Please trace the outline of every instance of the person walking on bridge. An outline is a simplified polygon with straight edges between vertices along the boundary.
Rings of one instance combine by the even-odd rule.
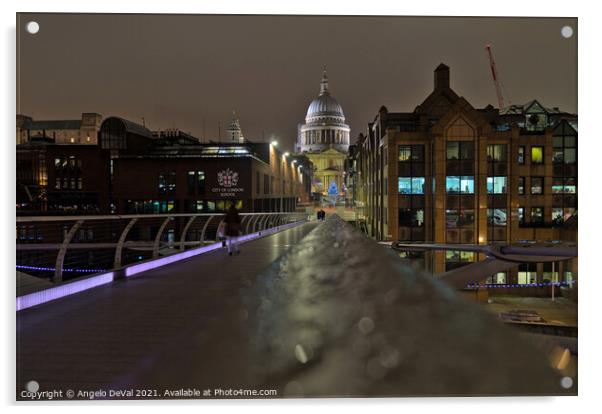
[[[241,220],[237,209],[234,204],[231,204],[224,218],[225,228],[225,234],[227,242],[228,254],[231,256],[234,249],[238,255],[240,251],[238,244],[238,238],[240,234],[241,230]]]

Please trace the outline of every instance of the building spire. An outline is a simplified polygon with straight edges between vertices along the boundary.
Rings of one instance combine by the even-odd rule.
[[[227,131],[230,142],[237,142],[241,143],[244,142],[244,139],[239,119],[236,115],[236,111],[234,109],[232,112],[232,119],[228,128]]]
[[[321,86],[320,95],[322,95],[328,93],[328,80],[326,68],[326,65],[324,65],[323,72],[323,74],[321,82]]]

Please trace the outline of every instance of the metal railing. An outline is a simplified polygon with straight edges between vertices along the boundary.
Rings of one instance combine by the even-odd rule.
[[[16,218],[16,230],[17,270],[30,275],[57,283],[90,274],[105,272],[138,262],[170,255],[214,243],[220,239],[217,234],[218,228],[224,217],[223,213],[216,214],[165,214],[143,215],[67,216],[36,216]],[[240,213],[242,235],[248,235],[279,226],[306,220],[307,214],[291,212],[289,213]]]

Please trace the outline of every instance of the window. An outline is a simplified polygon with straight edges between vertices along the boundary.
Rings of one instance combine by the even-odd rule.
[[[531,147],[531,163],[534,164],[543,164],[544,162],[544,147],[540,146],[535,146]]]
[[[424,165],[424,145],[399,145],[398,168],[398,176],[401,181],[399,183],[399,194],[424,194],[424,189],[422,188],[411,190],[412,184],[406,185],[406,179],[415,181],[414,185],[419,186],[423,185],[425,172]]]
[[[77,178],[77,189],[80,190],[83,188],[83,183],[82,178]]]
[[[507,209],[487,209],[487,213],[488,223],[489,226],[507,226]]]
[[[398,160],[401,162],[410,161],[411,159],[411,146],[399,146],[399,151]]]
[[[572,135],[555,135],[553,138],[553,162],[559,164],[563,163],[568,164],[573,164],[577,162],[576,136]],[[572,131],[568,132],[571,128],[564,125],[565,133],[573,133]]]
[[[423,177],[398,177],[398,193],[406,195],[419,194],[424,194],[424,190],[425,178]]]
[[[487,177],[487,190],[488,194],[506,194],[506,185],[507,177]]]
[[[535,284],[536,282],[536,271],[519,271],[518,274],[518,284]]]
[[[446,160],[470,160],[474,159],[474,145],[473,141],[448,141],[446,145]]]
[[[406,209],[400,208],[399,210],[398,223],[399,227],[424,227],[424,209]]]
[[[256,175],[256,194],[260,194],[260,174],[257,170]]]
[[[520,195],[524,195],[525,193],[525,177],[523,176],[519,177],[518,178],[518,194]]]
[[[61,180],[60,178],[56,178],[55,181],[55,187],[53,188],[57,189],[60,189],[61,187]]]
[[[524,208],[525,207],[518,207],[518,221],[519,225],[523,225],[525,223]]]
[[[544,178],[542,177],[531,177],[531,194],[534,195],[539,195],[543,194],[544,182]]]
[[[505,162],[507,158],[506,151],[506,144],[492,144],[487,146],[487,155],[488,161]]]
[[[564,217],[563,210],[562,208],[552,208],[552,217],[551,215],[552,222],[562,222],[564,221]]]
[[[188,194],[195,194],[195,186],[196,182],[195,177],[195,172],[193,171],[188,171],[187,176],[187,188]]]
[[[160,173],[158,179],[158,188],[160,193],[171,193],[175,191],[176,183],[176,175],[174,171],[166,173]]]
[[[205,175],[204,171],[197,171],[197,194],[201,195],[205,193]]]
[[[474,252],[460,251],[452,251],[448,250],[446,253],[446,261],[449,262],[466,263],[475,261],[475,256]]]
[[[518,158],[517,160],[519,164],[525,164],[525,147],[523,146],[519,146],[518,149]]]
[[[449,160],[455,160],[459,159],[460,150],[459,149],[459,142],[447,142],[446,151],[446,159]]]
[[[531,210],[531,222],[534,223],[543,223],[543,207],[532,207]]]
[[[446,192],[449,194],[474,194],[474,176],[446,176]]]
[[[569,219],[574,213],[576,209],[574,208],[564,208],[554,207],[556,208],[552,208],[552,222],[556,224],[560,224]]]
[[[552,192],[555,194],[576,194],[576,179],[573,177],[553,177]]]
[[[446,229],[463,228],[472,228],[474,224],[474,219],[475,215],[473,209],[465,210],[458,210],[455,209],[451,210],[446,210]]]
[[[485,283],[490,285],[501,284],[506,284],[507,282],[507,277],[506,272],[499,272],[491,276],[486,279]]]

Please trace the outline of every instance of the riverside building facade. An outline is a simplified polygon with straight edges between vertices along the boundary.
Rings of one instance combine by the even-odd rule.
[[[500,110],[490,106],[478,110],[450,88],[450,68],[441,63],[434,72],[434,90],[413,112],[393,113],[382,106],[365,134],[360,134],[352,160],[356,168],[352,176],[357,215],[368,234],[378,240],[456,244],[505,244],[529,240],[554,240],[577,241],[577,116],[554,108],[546,108],[536,100]],[[531,283],[552,279],[551,262],[517,266],[514,270],[491,276],[491,283]],[[425,266],[434,273],[444,272],[480,259],[474,253],[457,251],[421,253]],[[555,268],[555,280],[573,280],[577,274],[576,259],[559,263]]]
[[[75,214],[148,214],[171,213],[209,213],[225,211],[233,202],[241,212],[282,212],[294,211],[298,203],[309,202],[312,166],[308,158],[302,155],[290,156],[268,143],[254,142],[238,137],[227,142],[202,143],[195,137],[180,130],[152,131],[143,126],[123,118],[111,116],[105,119],[100,127],[97,141],[95,145],[59,143],[49,136],[36,136],[17,146],[17,215]]]

